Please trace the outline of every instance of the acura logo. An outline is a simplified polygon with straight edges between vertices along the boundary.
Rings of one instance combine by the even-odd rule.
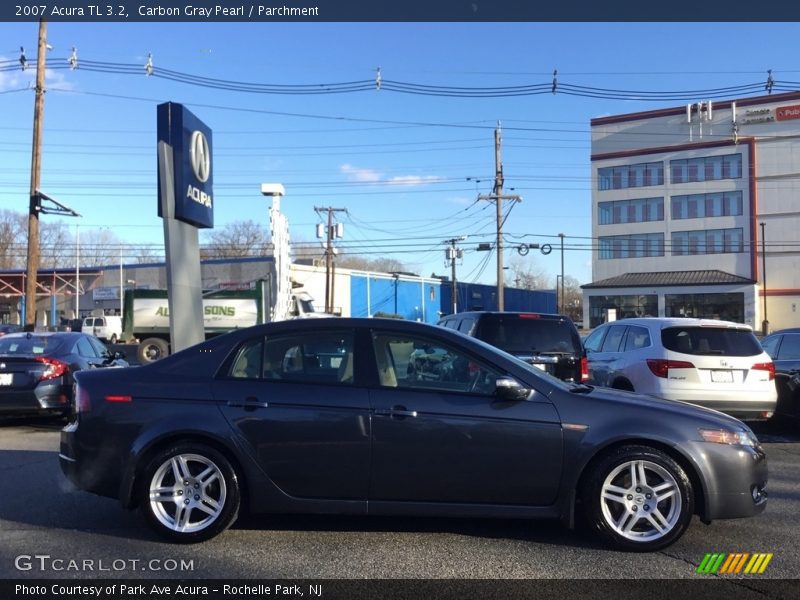
[[[190,147],[190,154],[191,164],[195,177],[199,182],[204,183],[208,180],[210,174],[211,160],[208,143],[204,134],[200,131],[194,131],[191,138]]]

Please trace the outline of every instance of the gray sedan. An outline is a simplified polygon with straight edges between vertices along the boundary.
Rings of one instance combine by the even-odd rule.
[[[232,525],[243,505],[253,512],[554,518],[572,527],[579,513],[611,546],[649,552],[675,543],[696,513],[705,521],[758,515],[766,506],[767,461],[753,431],[734,418],[693,405],[561,381],[485,343],[442,328],[391,319],[313,319],[261,325],[227,334],[143,367],[78,373],[73,421],[62,431],[60,462],[65,473],[79,488],[119,499],[124,508],[140,508],[150,525],[161,535],[176,542],[197,542],[213,537]],[[408,366],[413,356],[435,356],[455,368],[427,370],[424,377]]]

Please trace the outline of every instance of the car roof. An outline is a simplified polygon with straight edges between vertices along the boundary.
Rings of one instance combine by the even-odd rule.
[[[35,331],[33,332],[13,332],[2,337],[5,339],[10,339],[32,337],[48,337],[70,339],[76,339],[79,337],[88,337],[87,335],[80,332],[62,332],[40,331]]]
[[[569,317],[565,315],[554,313],[547,313],[535,311],[466,311],[443,316],[442,319],[455,318],[468,316],[473,317],[487,315],[500,316],[538,315],[538,317],[548,319],[569,319]]]
[[[631,325],[640,325],[651,328],[662,329],[672,327],[723,327],[752,330],[750,326],[745,324],[722,320],[680,317],[642,317],[640,318],[626,318],[608,322],[602,325],[612,325],[616,324]]]
[[[783,334],[796,334],[800,333],[800,328],[788,328],[784,329],[772,332],[770,335]]]

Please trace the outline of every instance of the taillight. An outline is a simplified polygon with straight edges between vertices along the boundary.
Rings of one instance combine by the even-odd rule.
[[[69,366],[65,363],[56,359],[45,357],[36,357],[36,361],[48,366],[41,376],[41,381],[54,379],[63,376],[68,372]]]
[[[105,401],[118,403],[123,402],[132,402],[132,397],[128,395],[105,395]]]
[[[588,361],[587,357],[582,357],[580,361],[580,372],[581,382],[585,382],[589,380],[589,376]]]
[[[766,362],[764,363],[759,363],[755,364],[750,368],[753,370],[760,370],[767,371],[769,375],[769,380],[774,380],[775,376],[775,367],[773,362]]]
[[[77,384],[75,384],[74,391],[74,405],[76,413],[84,413],[90,411],[91,407],[90,397],[88,391]]]
[[[647,365],[653,374],[658,377],[667,378],[670,369],[677,369],[694,368],[693,364],[689,362],[664,359],[647,359]]]

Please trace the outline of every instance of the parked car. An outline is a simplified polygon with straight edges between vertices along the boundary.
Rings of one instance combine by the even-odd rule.
[[[743,419],[763,420],[773,415],[776,406],[775,375],[774,364],[747,325],[724,321],[684,318],[630,318],[603,324],[592,332],[584,342],[589,368],[589,382],[596,385],[650,394],[663,398],[688,402],[715,409]]]
[[[112,366],[128,366],[122,353],[112,353],[96,338],[81,333],[61,332],[37,332],[33,333],[10,333],[0,338],[0,414],[37,413],[63,415],[69,412],[71,405],[73,377],[77,371]]]
[[[772,359],[775,366],[775,380],[778,396],[776,413],[781,415],[800,418],[800,328],[792,328],[775,332],[762,340],[761,344],[763,348]]]
[[[94,316],[85,318],[81,329],[82,333],[93,335],[103,341],[114,344],[122,337],[122,318],[117,315],[105,315],[103,316]]]
[[[438,324],[484,341],[519,358],[548,373],[566,381],[586,381],[588,377],[587,365],[578,331],[571,319],[563,315],[540,313],[474,311],[452,314],[441,319]]]
[[[0,337],[10,333],[13,333],[21,331],[21,327],[19,325],[13,324],[4,323],[0,323]]]
[[[577,511],[585,514],[592,528],[615,546],[633,550],[657,550],[679,539],[696,513],[705,521],[758,515],[766,506],[767,461],[752,430],[734,418],[692,405],[562,381],[483,342],[440,327],[402,320],[341,318],[275,322],[230,332],[140,368],[77,372],[74,419],[61,431],[60,463],[65,475],[81,489],[119,499],[125,508],[139,507],[154,530],[173,542],[195,542],[211,538],[232,525],[243,505],[255,512],[485,517],[556,518],[573,525]],[[467,377],[415,377],[407,368],[411,356],[419,351],[465,363]]]

